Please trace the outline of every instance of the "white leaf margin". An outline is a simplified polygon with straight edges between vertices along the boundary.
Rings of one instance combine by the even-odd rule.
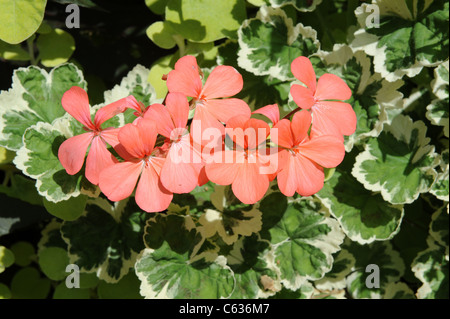
[[[23,99],[23,94],[28,92],[27,91],[22,84],[17,74],[19,72],[26,72],[32,69],[37,69],[46,80],[47,85],[51,85],[53,74],[59,68],[69,65],[74,67],[81,80],[82,89],[87,89],[87,83],[81,70],[72,63],[64,63],[53,68],[48,72],[41,68],[35,66],[23,67],[14,70],[12,78],[12,83],[11,88],[7,91],[0,91],[0,145],[12,151],[17,151],[20,149],[13,148],[4,143],[9,139],[10,133],[3,133],[4,130],[7,125],[3,116],[12,111],[33,113],[35,116],[40,117],[33,109],[29,108],[28,102]]]
[[[237,61],[239,66],[249,72],[259,76],[268,75],[283,81],[295,80],[293,77],[288,76],[289,72],[285,73],[278,63],[266,69],[259,69],[253,66],[252,61],[248,58],[253,52],[255,48],[252,48],[242,40],[242,29],[249,27],[250,23],[255,20],[259,20],[266,24],[272,24],[272,16],[278,16],[283,20],[288,30],[287,39],[287,45],[291,45],[297,38],[300,35],[305,38],[309,38],[313,40],[314,44],[320,52],[320,43],[317,38],[317,32],[312,28],[299,23],[294,27],[292,19],[288,17],[284,11],[280,8],[275,8],[264,6],[262,6],[258,12],[255,18],[248,19],[244,21],[238,30],[238,36],[239,48]]]
[[[422,283],[422,285],[417,291],[415,296],[419,299],[427,299],[429,295],[433,293],[432,285],[436,282],[433,279],[430,283],[427,279],[425,273],[430,270],[434,266],[427,263],[423,263],[419,262],[419,258],[428,253],[434,251],[443,249],[441,248],[430,235],[427,239],[428,248],[418,254],[411,264],[412,268],[411,269],[417,279],[418,278]],[[442,258],[448,263],[449,261],[449,257],[448,253]],[[448,252],[448,246],[446,251]]]
[[[437,174],[434,168],[438,163],[439,159],[437,155],[434,151],[434,146],[430,144],[430,138],[426,137],[427,128],[424,122],[419,120],[414,122],[409,116],[399,115],[393,120],[391,125],[384,125],[384,131],[392,134],[397,140],[409,144],[411,138],[411,134],[414,129],[418,129],[419,133],[417,144],[419,148],[419,151],[415,153],[411,163],[413,163],[420,159],[423,155],[428,154],[434,158],[434,160],[431,166],[421,168],[423,173],[432,176],[436,179]],[[401,202],[393,202],[393,195],[397,194],[392,190],[387,189],[379,182],[372,184],[367,181],[365,177],[365,172],[361,165],[366,161],[377,160],[377,158],[371,152],[372,150],[369,144],[366,144],[364,151],[357,155],[352,171],[352,175],[369,190],[376,192],[380,192],[384,200],[394,204],[408,204],[416,200],[420,193],[428,192],[433,184],[431,184],[427,187],[423,184],[417,189],[413,195]]]
[[[331,230],[326,234],[321,234],[312,240],[304,239],[301,241],[320,250],[326,257],[326,263],[320,267],[321,276],[317,277],[306,275],[307,276],[297,274],[290,280],[286,278],[281,278],[283,277],[280,269],[275,261],[277,249],[283,245],[292,242],[290,238],[285,239],[285,240],[275,244],[270,244],[271,248],[266,257],[267,264],[272,266],[274,271],[280,276],[282,284],[287,288],[294,291],[298,289],[309,281],[315,281],[323,278],[332,268],[334,260],[333,254],[342,249],[340,246],[344,241],[345,235],[338,221],[329,217],[324,212],[322,221],[315,224],[316,225],[326,224]],[[273,258],[272,260],[268,259],[269,255]],[[311,200],[305,198],[304,200]]]
[[[385,291],[385,289],[389,283],[396,282],[403,276],[406,268],[403,260],[400,255],[398,251],[394,250],[392,244],[388,241],[384,241],[379,243],[385,247],[384,253],[390,257],[390,265],[378,265],[380,268],[380,274],[384,268],[390,268],[395,269],[399,273],[396,275],[389,275],[386,282],[380,282],[380,289],[378,290],[371,291],[370,295],[370,299],[381,299]],[[351,294],[353,298],[360,299],[359,294],[360,290],[358,289],[351,291],[351,285],[354,280],[359,278],[365,273],[365,269],[353,267],[352,272],[346,279],[347,291]]]
[[[296,8],[296,10],[303,12],[311,12],[315,10],[317,6],[321,4],[322,2],[322,0],[313,0],[312,4],[307,8],[301,7],[297,7],[296,3],[298,2],[295,0],[283,0],[279,1],[273,0],[269,0],[270,3],[272,7],[276,8],[285,6],[286,5],[291,5]]]
[[[358,22],[361,28],[355,31],[353,40],[350,45],[353,50],[364,50],[369,55],[374,56],[374,67],[376,72],[380,73],[382,77],[391,82],[401,79],[405,75],[411,78],[419,74],[424,66],[427,67],[435,66],[441,63],[442,61],[434,63],[427,61],[415,61],[415,63],[407,68],[402,69],[398,69],[393,72],[388,71],[386,67],[386,56],[385,52],[386,46],[379,48],[377,47],[379,39],[377,35],[370,34],[365,31],[366,24],[366,20],[372,13],[370,6],[375,5],[380,8],[380,15],[398,15],[405,19],[412,19],[411,14],[408,9],[408,14],[400,10],[404,10],[404,6],[397,7],[395,6],[404,1],[396,1],[389,5],[389,1],[381,0],[373,0],[371,4],[364,3],[355,9],[355,14]]]
[[[48,200],[55,203],[62,201],[67,200],[72,197],[78,197],[81,193],[81,189],[64,195],[56,199],[48,194],[48,191],[41,191],[42,182],[41,177],[47,173],[47,171],[37,175],[29,173],[27,169],[28,169],[27,161],[31,158],[30,153],[31,152],[27,147],[26,141],[23,138],[23,145],[17,152],[13,162],[16,166],[19,169],[26,175],[36,180],[36,184],[35,185],[39,194],[44,197]],[[30,127],[24,132],[24,137],[28,130],[34,130],[41,133],[45,131],[50,132],[56,132],[60,135],[65,135],[61,131],[57,129],[51,124],[44,122],[38,122],[38,123]],[[55,122],[59,120],[60,119],[56,119]]]
[[[107,256],[103,262],[96,267],[88,268],[81,266],[80,271],[84,273],[95,273],[98,278],[108,283],[118,283],[124,276],[128,274],[130,269],[133,268],[139,254],[131,249],[131,254],[130,259],[122,259],[123,263],[118,278],[114,278],[109,275],[107,270],[109,257]],[[116,222],[120,224],[120,218],[123,213],[127,203],[128,199],[119,202],[115,202],[112,206],[106,199],[100,198],[88,199],[87,205],[95,205],[102,209],[113,217]],[[65,237],[63,232],[61,230],[61,237],[68,246],[67,251],[69,258],[69,262],[76,265],[79,258],[78,254],[71,253],[72,249],[70,238]],[[80,217],[84,217],[89,213],[86,209]],[[61,226],[62,227],[66,222],[63,222]]]

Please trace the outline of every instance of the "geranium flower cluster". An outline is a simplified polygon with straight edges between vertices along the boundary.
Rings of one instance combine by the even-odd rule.
[[[277,179],[279,189],[285,196],[293,196],[296,192],[305,197],[320,191],[324,182],[324,169],[338,166],[345,155],[343,135],[352,135],[356,128],[356,116],[350,104],[343,102],[351,97],[351,91],[342,79],[332,74],[324,74],[317,82],[313,66],[307,57],[298,57],[291,64],[292,73],[302,84],[292,84],[290,94],[299,108],[281,120],[277,104],[265,106],[252,112],[245,101],[232,97],[243,89],[243,77],[231,66],[216,66],[203,84],[203,75],[194,56],[186,56],[179,59],[167,77],[168,94],[163,104],[142,105],[132,95],[105,106],[97,111],[92,122],[87,93],[79,87],[73,87],[62,96],[63,108],[83,125],[86,133],[69,138],[60,145],[58,156],[68,174],[76,174],[83,168],[86,155],[85,176],[92,183],[99,186],[101,191],[112,201],[119,201],[134,194],[137,205],[147,212],[159,212],[167,209],[175,193],[189,193],[196,187],[209,181],[222,185],[230,185],[235,196],[244,204],[253,204],[260,200],[268,190],[270,182]],[[127,110],[133,108],[136,119],[120,128],[102,128],[103,122]],[[253,114],[261,114],[268,118],[270,123],[253,117]],[[112,155],[111,148],[119,157]]]

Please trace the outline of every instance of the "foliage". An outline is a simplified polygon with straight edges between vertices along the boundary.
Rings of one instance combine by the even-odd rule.
[[[12,1],[0,0],[0,202],[0,298],[106,299],[111,298],[231,298],[310,299],[325,298],[448,299],[449,279],[448,199],[449,185],[449,127],[448,0],[369,1],[237,0],[141,0],[131,4],[120,1],[92,0]],[[264,148],[220,134],[220,150],[208,153],[205,140],[195,140],[194,120],[220,130],[252,127],[264,130],[256,135]],[[248,161],[237,167],[201,162],[199,166],[176,163],[169,147],[178,142],[196,152],[220,157],[229,152]],[[276,152],[282,167],[263,178],[252,173],[247,156],[254,154],[260,169],[268,152]],[[72,29],[65,26],[67,4],[79,5],[81,27]],[[80,269],[79,288],[68,288],[69,264],[74,264]],[[368,285],[370,264],[379,268],[379,286]],[[169,129],[190,129],[190,135],[171,136]]]

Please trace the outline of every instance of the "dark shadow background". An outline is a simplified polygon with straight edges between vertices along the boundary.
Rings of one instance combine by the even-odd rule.
[[[97,88],[107,90],[120,82],[121,78],[127,74],[137,63],[149,67],[160,57],[170,54],[176,49],[167,50],[157,47],[146,35],[146,28],[155,21],[161,21],[162,17],[153,13],[145,4],[145,0],[91,0],[98,6],[90,8],[80,6],[80,29],[68,29],[65,24],[65,20],[70,13],[65,12],[67,4],[59,3],[54,0],[48,0],[44,20],[53,27],[61,28],[72,35],[75,40],[76,49],[70,60],[82,68],[86,79]],[[0,60],[0,90],[8,90],[11,86],[11,79],[14,69],[21,66],[27,67],[29,62],[19,62]]]

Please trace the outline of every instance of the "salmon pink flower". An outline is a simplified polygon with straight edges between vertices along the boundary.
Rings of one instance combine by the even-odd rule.
[[[250,116],[250,108],[243,100],[235,98],[225,98],[235,95],[241,91],[243,87],[243,81],[242,77],[237,70],[230,66],[221,65],[214,68],[205,83],[203,87],[197,62],[195,56],[184,56],[176,62],[174,70],[170,71],[167,77],[167,86],[169,92],[178,92],[192,98],[191,104],[191,108],[195,110],[193,123],[202,123],[202,128],[216,128],[224,135],[224,127],[221,123],[227,123],[230,118],[239,115]],[[190,128],[194,137],[199,136],[201,139],[201,133],[194,131],[200,129],[194,125]],[[196,141],[198,144],[202,141]]]
[[[114,147],[118,144],[117,134],[119,129],[111,128],[102,128],[101,125],[109,119],[125,110],[129,101],[128,97],[119,100],[103,107],[97,112],[92,123],[90,112],[88,96],[85,90],[75,86],[64,93],[61,103],[64,109],[84,126],[84,130],[88,132],[70,138],[63,142],[60,147],[58,153],[58,157],[62,165],[66,170],[68,174],[73,175],[79,172],[83,165],[87,150],[90,147],[86,162],[86,178],[92,183],[98,185],[98,177],[100,173],[104,168],[117,162],[117,160],[107,149],[107,143]]]
[[[161,154],[160,150],[154,147],[157,136],[157,130],[156,125],[153,121],[146,119],[142,119],[135,124],[130,123],[121,128],[118,134],[118,139],[122,147],[128,154],[127,161],[114,164],[106,168],[101,172],[99,180],[99,186],[102,192],[112,201],[120,201],[130,196],[136,187],[135,199],[140,208],[148,212],[159,212],[167,209],[173,198],[173,194],[162,185],[160,178],[162,168],[165,162],[165,158]]]
[[[200,153],[192,146],[191,137],[187,129],[187,125],[189,114],[189,105],[186,96],[180,93],[169,93],[166,98],[166,106],[159,104],[153,104],[144,115],[144,119],[151,119],[155,121],[157,125],[158,133],[167,138],[166,142],[164,147],[167,149],[167,157],[161,172],[161,181],[165,188],[174,193],[188,193],[194,189],[197,185],[201,185],[206,182],[203,170],[204,165]]]
[[[278,130],[278,144],[281,148],[279,153],[279,160],[278,162],[280,169],[277,175],[278,185],[281,192],[287,196],[293,196],[295,192],[303,196],[309,196],[316,193],[323,187],[324,179],[323,167],[331,168],[337,166],[342,161],[345,154],[344,144],[341,138],[331,135],[324,135],[308,137],[308,131],[311,125],[312,118],[310,112],[306,111],[301,111],[294,114],[291,122],[286,119],[281,119],[271,130]]]
[[[270,132],[270,128],[268,124],[261,120],[251,118],[248,116],[240,115],[230,119],[227,124],[226,129],[227,136],[231,136],[235,146],[234,150],[222,150],[214,154],[212,160],[205,165],[206,175],[211,181],[220,185],[232,185],[232,190],[235,196],[242,202],[246,204],[251,204],[255,203],[261,199],[267,191],[271,178],[269,174],[263,173],[263,168],[267,168],[270,162],[265,145],[268,136]]]
[[[302,109],[311,109],[313,117],[312,135],[334,135],[342,137],[342,135],[350,135],[354,133],[356,129],[356,115],[350,104],[340,101],[349,99],[352,94],[351,90],[343,80],[334,74],[325,74],[320,77],[316,86],[316,75],[309,59],[305,57],[301,56],[293,61],[291,65],[291,71],[296,78],[306,85],[306,87],[298,84],[292,84],[290,91],[295,103]]]

